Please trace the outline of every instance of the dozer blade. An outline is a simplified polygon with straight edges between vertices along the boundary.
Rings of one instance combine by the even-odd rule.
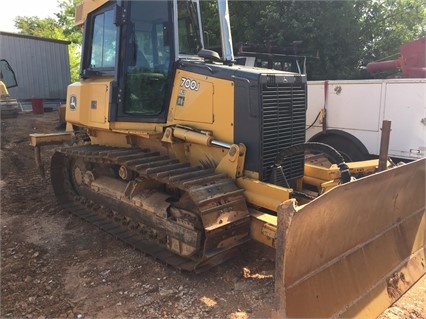
[[[425,182],[426,158],[360,179],[337,187],[317,198],[305,206],[296,208],[294,200],[285,201],[278,209],[278,222],[276,255],[276,302],[273,316],[279,318],[293,318],[297,317],[310,318],[338,317],[351,318],[375,318],[395,301],[425,273],[425,241],[426,237],[425,196]]]

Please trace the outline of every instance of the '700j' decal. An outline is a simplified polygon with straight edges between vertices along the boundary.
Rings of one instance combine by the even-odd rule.
[[[198,91],[200,87],[200,83],[195,80],[192,80],[188,78],[182,77],[181,80],[181,87],[185,87],[186,89],[195,90],[193,91]]]

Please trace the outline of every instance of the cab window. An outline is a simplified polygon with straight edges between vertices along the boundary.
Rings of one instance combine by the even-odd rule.
[[[114,12],[112,8],[100,13],[93,18],[93,29],[90,57],[90,64],[87,68],[91,69],[114,68],[116,55],[116,35],[117,29],[114,23]]]
[[[170,46],[168,36],[169,23],[168,22],[168,1],[131,1],[131,15],[129,24],[128,47],[128,51],[130,55],[126,69],[125,101],[123,110],[125,114],[129,115],[144,116],[150,116],[159,115],[163,110],[170,64]]]

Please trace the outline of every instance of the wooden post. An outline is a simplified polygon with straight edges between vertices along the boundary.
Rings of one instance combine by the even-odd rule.
[[[385,120],[382,123],[381,141],[380,144],[379,162],[378,171],[382,171],[387,169],[387,163],[389,146],[391,127],[391,121]]]
[[[41,153],[40,146],[36,145],[34,148],[35,159],[36,165],[40,173],[42,178],[45,179],[44,165],[43,164],[41,157]]]

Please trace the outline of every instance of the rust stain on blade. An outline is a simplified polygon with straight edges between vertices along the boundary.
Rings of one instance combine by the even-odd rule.
[[[421,277],[425,272],[425,240],[426,236],[425,197],[425,182],[426,158],[415,162],[372,175],[337,187],[301,208],[297,208],[294,201],[290,200],[280,205],[278,212],[277,254],[276,263],[276,309],[274,316],[281,318],[290,317],[314,318],[329,317],[376,317]]]

